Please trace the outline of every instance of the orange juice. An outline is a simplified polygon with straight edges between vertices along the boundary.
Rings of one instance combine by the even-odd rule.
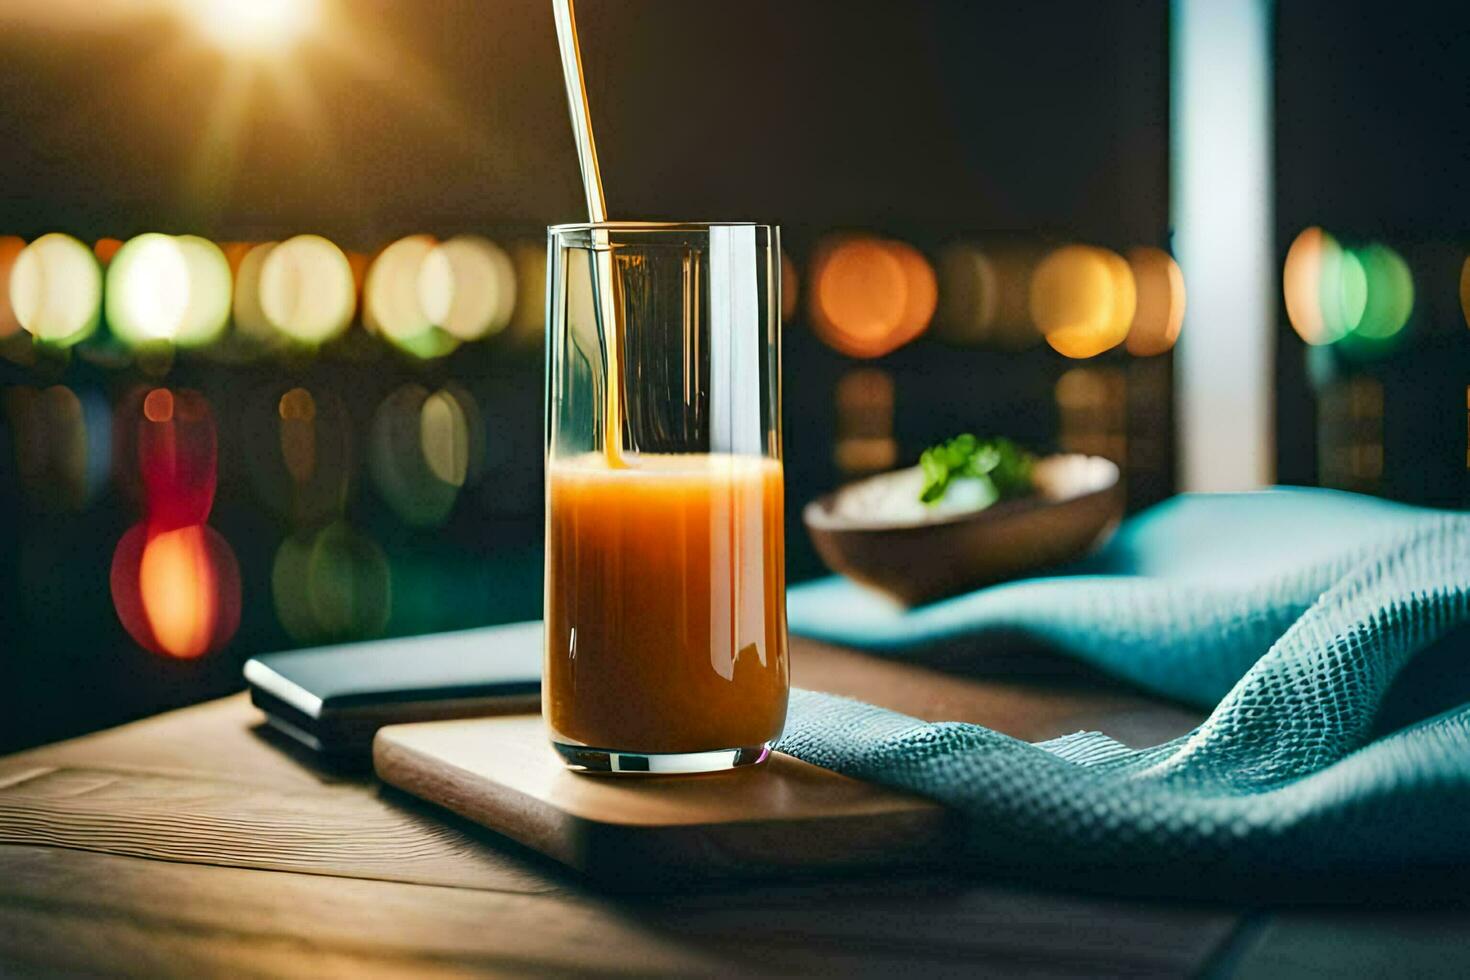
[[[689,753],[762,746],[778,737],[785,721],[788,687],[784,585],[783,481],[780,461],[752,456],[629,454],[612,467],[603,454],[591,453],[549,463],[546,602],[547,659],[543,683],[543,709],[556,742],[637,753]]]

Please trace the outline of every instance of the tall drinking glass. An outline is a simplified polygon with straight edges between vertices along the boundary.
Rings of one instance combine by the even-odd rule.
[[[542,709],[554,744],[569,767],[586,771],[660,773],[713,771],[762,762],[784,726],[789,688],[784,583],[783,484],[780,435],[780,230],[748,223],[603,223],[553,226],[548,233],[545,662]]]

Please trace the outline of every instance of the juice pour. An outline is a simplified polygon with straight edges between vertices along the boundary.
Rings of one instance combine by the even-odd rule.
[[[642,771],[703,771],[760,761],[784,725],[789,685],[786,644],[782,467],[778,458],[717,453],[639,453],[625,445],[625,328],[620,280],[608,230],[593,228],[590,243],[603,349],[602,444],[599,450],[559,459],[552,445],[547,464],[546,647],[542,706],[554,741],[573,765],[588,765],[567,747],[585,747],[624,760],[605,767],[617,769],[632,755],[665,756],[658,766],[644,759]],[[553,0],[571,116],[591,220],[607,222],[570,0]],[[733,751],[731,761],[675,763],[667,758]],[[686,312],[684,344],[698,355],[699,336]],[[757,377],[739,397],[760,398]]]

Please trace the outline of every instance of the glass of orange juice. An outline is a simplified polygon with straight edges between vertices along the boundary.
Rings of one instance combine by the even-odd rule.
[[[780,230],[751,223],[612,223],[550,227],[548,266],[545,649],[543,709],[552,742],[570,768],[591,772],[688,773],[722,770],[762,762],[784,727],[789,687],[784,582],[783,484],[780,425]]]

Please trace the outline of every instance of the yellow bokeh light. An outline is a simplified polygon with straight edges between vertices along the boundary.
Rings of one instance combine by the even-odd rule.
[[[1030,306],[1032,318],[1050,346],[1065,356],[1076,359],[1094,357],[1122,343],[1127,335],[1136,311],[1136,289],[1132,272],[1125,259],[1110,250],[1082,245],[1067,245],[1052,251],[1036,268],[1030,284]]]
[[[305,344],[318,345],[333,339],[345,331],[351,322],[356,306],[356,288],[351,265],[340,248],[320,235],[299,235],[274,246],[265,254],[260,266],[258,287],[260,309],[266,321],[284,336]],[[252,257],[253,251],[242,261],[241,280]]]
[[[1151,356],[1164,353],[1174,346],[1180,332],[1184,315],[1186,294],[1182,271],[1171,255],[1159,248],[1141,247],[1129,251],[1127,258],[1135,282],[1136,294],[1136,311],[1126,339],[1127,352],[1136,356]]]
[[[276,52],[288,47],[301,39],[315,26],[320,13],[318,0],[179,0],[182,11],[208,40],[225,50],[237,52]]]
[[[455,487],[463,487],[467,476],[470,448],[470,433],[464,410],[452,394],[442,389],[428,396],[420,410],[420,435],[421,449],[430,472],[442,482]]]
[[[422,234],[405,237],[391,244],[380,253],[367,271],[363,292],[364,323],[369,331],[379,334],[400,350],[424,359],[444,356],[455,349],[460,339],[436,326],[425,308],[425,299],[435,310],[448,312],[454,304],[454,267],[448,255],[432,260],[439,246],[432,236]]]
[[[461,235],[437,245],[424,256],[419,269],[417,286],[420,306],[427,320],[459,340],[468,341],[480,339],[500,332],[509,324],[516,302],[516,272],[509,255],[496,244],[479,236]]]
[[[19,253],[11,270],[10,305],[19,324],[35,338],[59,346],[71,346],[89,336],[99,322],[102,296],[102,276],[99,264],[90,249],[74,238],[63,234],[51,233],[38,238]]]

